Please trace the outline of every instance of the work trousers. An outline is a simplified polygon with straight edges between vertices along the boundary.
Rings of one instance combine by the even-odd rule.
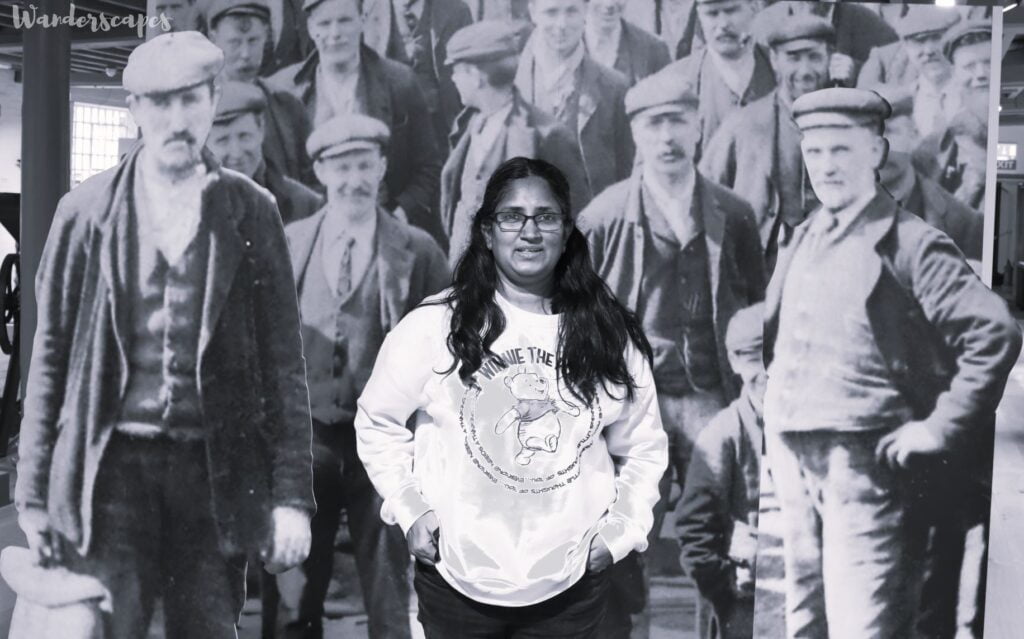
[[[905,477],[875,461],[875,446],[888,429],[861,432],[766,432],[767,456],[781,510],[785,573],[787,638],[795,639],[828,637],[832,639],[903,639],[910,638],[919,599],[927,531],[911,497]]]
[[[273,582],[264,581],[264,611],[278,610],[278,595],[286,618],[285,636],[291,639],[319,639],[323,637],[324,604],[333,572],[335,541],[340,525],[342,508],[346,510],[358,576],[368,620],[368,629],[371,639],[403,639],[411,636],[409,617],[409,551],[400,527],[384,525],[380,515],[382,502],[357,455],[354,428],[351,423],[327,424],[313,420],[313,487],[317,510],[311,522],[312,541],[310,555],[302,565],[277,577],[275,594]]]
[[[104,616],[107,639],[136,639],[147,636],[156,600],[162,600],[166,639],[224,639],[237,637],[236,625],[245,601],[245,556],[227,557],[220,551],[211,502],[211,495],[204,441],[178,442],[163,438],[147,439],[113,433],[98,472],[94,496],[93,542],[87,557],[70,557],[71,568],[96,576],[111,594],[112,611]]]

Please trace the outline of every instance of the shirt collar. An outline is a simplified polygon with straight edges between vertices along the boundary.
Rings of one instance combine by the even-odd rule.
[[[548,49],[539,36],[534,40],[534,51],[536,62],[535,66],[536,72],[545,86],[550,87],[557,86],[575,73],[582,63],[585,55],[585,46],[582,39],[573,53],[565,60],[557,60],[557,55]]]
[[[820,210],[814,227],[816,232],[820,233],[825,231],[830,223],[829,216],[833,217],[836,221],[836,225],[829,233],[829,237],[837,239],[848,231],[860,216],[860,214],[875,197],[877,190],[873,188],[863,194],[846,207],[834,212],[826,211],[823,206]]]
[[[366,220],[355,225],[340,211],[328,205],[326,209],[322,227],[322,231],[325,242],[328,245],[341,241],[349,237],[355,238],[357,242],[371,236],[376,227],[376,212]]]
[[[613,64],[617,55],[621,40],[622,32],[622,21],[619,20],[610,34],[606,35],[599,33],[590,23],[586,26],[584,42],[589,52],[596,58],[600,60],[602,53],[606,53],[606,57],[611,59]],[[598,47],[603,45],[609,47],[598,52]]]

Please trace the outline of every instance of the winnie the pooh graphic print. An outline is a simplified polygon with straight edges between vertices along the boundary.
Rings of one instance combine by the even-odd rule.
[[[495,427],[495,433],[500,435],[514,426],[521,449],[515,456],[516,464],[529,465],[535,453],[556,453],[561,432],[561,423],[556,415],[562,411],[574,417],[580,415],[580,407],[550,395],[551,389],[554,385],[549,380],[534,372],[529,372],[523,367],[517,367],[514,373],[505,374],[504,381],[517,403],[503,415]]]
[[[506,350],[484,362],[470,386],[464,389],[460,410],[460,423],[466,438],[466,450],[475,466],[493,482],[515,492],[543,493],[566,486],[579,476],[581,457],[599,435],[601,423],[600,402],[587,406],[560,384],[553,354],[543,348],[525,346]]]

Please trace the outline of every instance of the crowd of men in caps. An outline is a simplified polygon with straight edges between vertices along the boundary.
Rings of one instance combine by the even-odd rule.
[[[338,530],[345,510],[371,637],[409,637],[409,555],[403,531],[380,520],[381,501],[357,456],[353,426],[357,401],[385,335],[403,314],[448,285],[493,170],[516,155],[543,159],[563,170],[570,184],[574,219],[589,241],[595,268],[618,298],[638,315],[654,349],[653,371],[671,455],[650,539],[659,536],[668,512],[676,518],[682,566],[702,595],[702,632],[721,637],[751,637],[764,403],[786,414],[793,397],[764,397],[762,321],[780,310],[768,280],[829,272],[834,306],[823,311],[788,299],[782,310],[812,328],[772,343],[776,355],[872,359],[868,348],[837,354],[813,328],[816,314],[864,303],[869,293],[839,251],[779,263],[780,249],[819,206],[801,151],[801,133],[821,115],[883,131],[889,145],[876,179],[899,205],[945,233],[966,259],[981,260],[992,21],[984,9],[734,0],[644,1],[608,0],[211,0],[197,5],[198,29],[157,36],[135,50],[123,76],[126,91],[168,106],[168,96],[216,81],[220,94],[205,147],[222,166],[243,174],[272,193],[288,245],[272,243],[257,229],[238,226],[245,245],[195,255],[187,244],[201,220],[179,214],[196,208],[204,177],[174,184],[135,178],[110,197],[178,215],[148,220],[161,251],[140,272],[157,273],[168,297],[147,295],[152,279],[137,281],[135,304],[171,305],[164,341],[197,329],[181,318],[229,314],[274,327],[253,299],[219,299],[212,308],[186,308],[190,269],[237,260],[260,294],[283,272],[260,262],[256,249],[288,254],[300,311],[305,388],[298,388],[294,370],[279,371],[277,381],[310,407],[313,423],[313,496],[302,484],[302,472],[276,477],[273,492],[247,480],[246,441],[223,436],[215,445],[240,459],[210,478],[217,507],[238,524],[215,533],[243,549],[255,503],[273,502],[278,528],[312,526],[308,559],[289,571],[300,552],[285,539],[260,575],[264,635],[321,636]],[[980,636],[987,505],[929,524],[930,569],[918,584],[902,580],[909,546],[879,544],[868,569],[837,571],[846,547],[867,542],[839,529],[893,525],[892,515],[859,508],[821,510],[794,486],[806,481],[814,442],[787,443],[790,458],[771,458],[787,522],[786,557],[789,637],[887,636],[907,592],[922,588],[929,596],[915,614],[927,636]],[[196,373],[196,360],[156,358],[151,370],[128,383],[119,430],[144,437],[154,411],[166,422],[197,423],[183,378]],[[635,552],[615,565],[604,635],[647,637],[651,567]],[[98,443],[83,440],[85,462],[61,480],[43,461],[73,454],[65,449],[34,456],[31,435],[22,445],[18,508],[46,505],[47,476],[67,489],[96,480]],[[266,380],[218,380],[214,374],[199,385],[230,411],[290,413],[250,393]],[[218,543],[168,541],[174,549],[154,570],[201,594],[216,574],[176,574],[179,562],[201,564]],[[818,402],[848,402],[850,414],[906,416],[869,392],[817,397]],[[83,273],[62,276],[39,302],[53,304],[90,281]],[[65,513],[80,549],[103,536],[100,518],[92,525]],[[1012,338],[1000,353],[988,352],[983,378],[997,380],[1015,353]],[[207,479],[178,476],[184,500],[209,505]],[[816,381],[792,365],[780,371],[795,393],[814,393]],[[129,500],[97,500],[96,517],[134,517]],[[672,180],[646,170],[665,158],[689,160]],[[204,465],[191,449],[161,459],[169,469]],[[102,463],[151,464],[134,451],[107,451]],[[102,545],[132,549],[133,562],[146,554],[136,538]],[[39,390],[25,413],[53,414]],[[183,426],[173,436],[190,442],[212,436]],[[262,211],[263,204],[240,198],[220,206]],[[936,285],[929,295],[958,300],[956,286]],[[163,605],[221,605],[184,595]],[[90,361],[101,362],[118,348],[108,339]],[[99,399],[78,393],[83,413],[96,409]],[[358,211],[352,193],[380,207]],[[983,504],[986,490],[979,487],[966,502]],[[1002,386],[995,380],[985,390],[998,401]],[[226,347],[210,359],[244,356]],[[127,360],[153,363],[133,347]],[[129,559],[105,556],[115,572]],[[187,119],[188,102],[170,108]],[[810,492],[834,489],[823,478]],[[172,397],[150,398],[153,387]],[[86,375],[103,376],[99,362]]]

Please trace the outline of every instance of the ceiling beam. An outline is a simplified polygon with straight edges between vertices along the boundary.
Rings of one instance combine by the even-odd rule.
[[[87,32],[74,34],[71,44],[71,50],[106,48],[125,46],[133,48],[144,41],[139,37],[136,28],[120,26],[105,32],[101,31],[95,33]],[[23,46],[21,33],[14,35],[0,35],[0,53],[20,52]]]

